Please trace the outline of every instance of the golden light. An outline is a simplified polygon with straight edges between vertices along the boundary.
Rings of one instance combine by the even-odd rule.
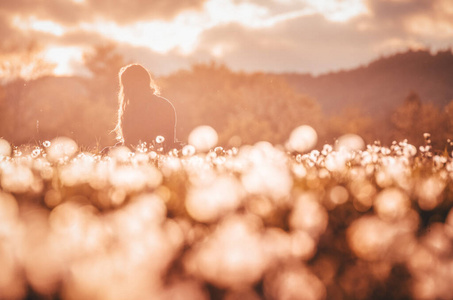
[[[216,131],[211,127],[206,125],[202,125],[197,127],[193,129],[189,135],[188,140],[189,144],[195,147],[200,152],[208,151],[216,145],[218,141],[218,135]]]
[[[82,31],[88,34],[99,34],[103,38],[126,45],[148,49],[159,54],[165,54],[172,51],[180,55],[187,56],[198,50],[202,34],[216,27],[231,24],[238,24],[244,28],[255,29],[269,28],[290,20],[316,14],[321,15],[331,22],[345,22],[357,16],[369,13],[363,0],[334,1],[328,0],[315,1],[311,0],[299,0],[299,7],[276,12],[269,6],[242,1],[224,0],[207,0],[199,10],[185,10],[170,20],[155,19],[122,24],[101,17],[92,22],[84,22],[71,26],[66,26],[51,20],[41,19],[33,15],[27,17],[18,15],[12,18],[12,26],[24,32],[32,32],[48,34],[57,38],[62,37],[67,33],[74,33]],[[75,73],[75,69],[82,64],[82,58],[83,48],[74,45],[69,47],[63,47],[49,48],[45,53],[45,60],[56,64],[55,75],[67,75]],[[221,58],[234,49],[234,44],[216,44],[208,46],[207,50],[215,57]],[[294,2],[283,0],[278,0],[281,5],[289,4],[293,6]],[[85,5],[85,0],[71,0],[78,5]]]
[[[295,206],[289,217],[289,223],[290,227],[294,230],[301,230],[306,232],[312,237],[316,239],[320,237],[325,231],[327,227],[328,223],[328,215],[325,209],[318,201],[315,194],[307,193],[300,196],[296,201]]]
[[[82,47],[70,46],[71,47],[50,46],[44,50],[43,55],[44,60],[48,62],[56,65],[54,70],[54,74],[58,76],[69,75],[73,73],[75,66],[82,63],[84,50]]]
[[[316,131],[310,126],[306,125],[302,125],[294,129],[291,133],[288,141],[286,146],[290,151],[305,152],[310,150],[316,145],[318,138]]]
[[[355,17],[360,15],[369,13],[369,12],[364,0],[351,0],[347,1],[337,0],[301,0],[302,3],[306,5],[313,10],[313,12],[323,15],[327,20],[335,22],[345,22]]]
[[[418,35],[431,37],[436,36],[442,38],[453,37],[453,25],[451,19],[439,17],[440,18],[434,18],[427,16],[423,14],[418,14],[420,15],[415,15],[409,18],[405,21],[405,26],[408,31]]]
[[[0,157],[4,156],[10,156],[12,151],[11,144],[10,146],[9,142],[4,139],[0,138]]]
[[[81,23],[80,28],[86,31],[98,33],[115,41],[139,47],[146,47],[158,53],[163,54],[175,49],[181,53],[186,55],[191,53],[196,48],[199,36],[205,31],[218,25],[234,22],[240,23],[247,26],[255,25],[268,11],[260,6],[246,3],[240,4],[235,4],[228,0],[208,0],[201,11],[187,11],[180,14],[170,21],[164,21],[158,20],[137,22],[126,25],[120,25],[114,22],[102,20],[92,23]]]
[[[121,43],[139,47],[145,47],[162,54],[167,52],[176,48],[182,53],[187,53],[193,49],[198,36],[202,30],[192,24],[187,24],[183,17],[182,20],[176,20],[172,22],[157,21],[147,22],[139,22],[129,25],[122,26],[112,22],[99,21],[95,23],[83,23],[80,27],[89,32],[94,32]]]
[[[57,36],[62,36],[66,32],[66,28],[59,24],[55,22],[48,20],[40,20],[33,16],[27,18],[23,18],[19,16],[14,16],[12,22],[13,26],[23,31],[36,31],[46,33]]]

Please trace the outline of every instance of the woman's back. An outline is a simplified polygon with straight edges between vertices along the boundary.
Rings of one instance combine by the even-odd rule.
[[[169,148],[173,146],[175,141],[175,133],[176,115],[174,107],[167,99],[153,94],[149,94],[143,99],[135,99],[131,101],[124,112],[123,119],[123,134],[125,145],[130,146],[136,146],[141,142],[147,142],[149,143],[155,140],[157,136],[163,136],[165,139],[165,148]]]

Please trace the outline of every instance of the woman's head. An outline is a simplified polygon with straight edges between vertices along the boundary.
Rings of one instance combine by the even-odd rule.
[[[120,85],[123,89],[126,94],[139,90],[143,91],[151,88],[151,78],[147,70],[142,66],[138,64],[132,64],[121,68],[119,73],[119,77]]]

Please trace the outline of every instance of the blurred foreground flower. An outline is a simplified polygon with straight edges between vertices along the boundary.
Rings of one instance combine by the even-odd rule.
[[[4,140],[5,139],[0,138],[0,159],[3,156],[10,156],[11,154],[12,149],[11,146],[8,141]]]
[[[218,138],[217,132],[213,128],[209,126],[204,125],[194,128],[189,135],[188,140],[189,144],[195,147],[199,152],[203,152],[207,151],[212,148],[217,144]]]
[[[311,127],[307,125],[303,125],[294,129],[291,133],[289,139],[287,143],[287,147],[290,151],[305,152],[309,151],[316,145],[318,137],[316,131]]]
[[[265,141],[229,149],[217,146],[217,134],[210,126],[194,130],[191,142],[180,151],[165,153],[144,145],[133,150],[126,147],[113,147],[106,156],[79,150],[76,142],[66,138],[58,138],[40,145],[12,147],[0,138],[0,299],[227,299],[452,299],[451,283],[453,279],[453,158],[444,154],[438,154],[429,147],[420,151],[406,141],[392,143],[388,148],[377,143],[365,146],[361,137],[350,135],[342,136],[335,145],[324,145],[321,150],[313,149],[317,142],[316,132],[311,127],[301,126],[293,131],[285,148]]]

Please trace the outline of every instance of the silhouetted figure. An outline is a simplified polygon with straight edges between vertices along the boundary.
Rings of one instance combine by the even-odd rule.
[[[117,139],[125,145],[134,147],[143,142],[152,143],[159,136],[164,137],[163,148],[168,150],[176,146],[175,134],[176,122],[176,113],[172,104],[166,99],[160,96],[158,89],[147,70],[142,66],[138,64],[132,64],[122,68],[119,73],[120,90],[118,98],[118,119],[115,131],[117,135]]]

